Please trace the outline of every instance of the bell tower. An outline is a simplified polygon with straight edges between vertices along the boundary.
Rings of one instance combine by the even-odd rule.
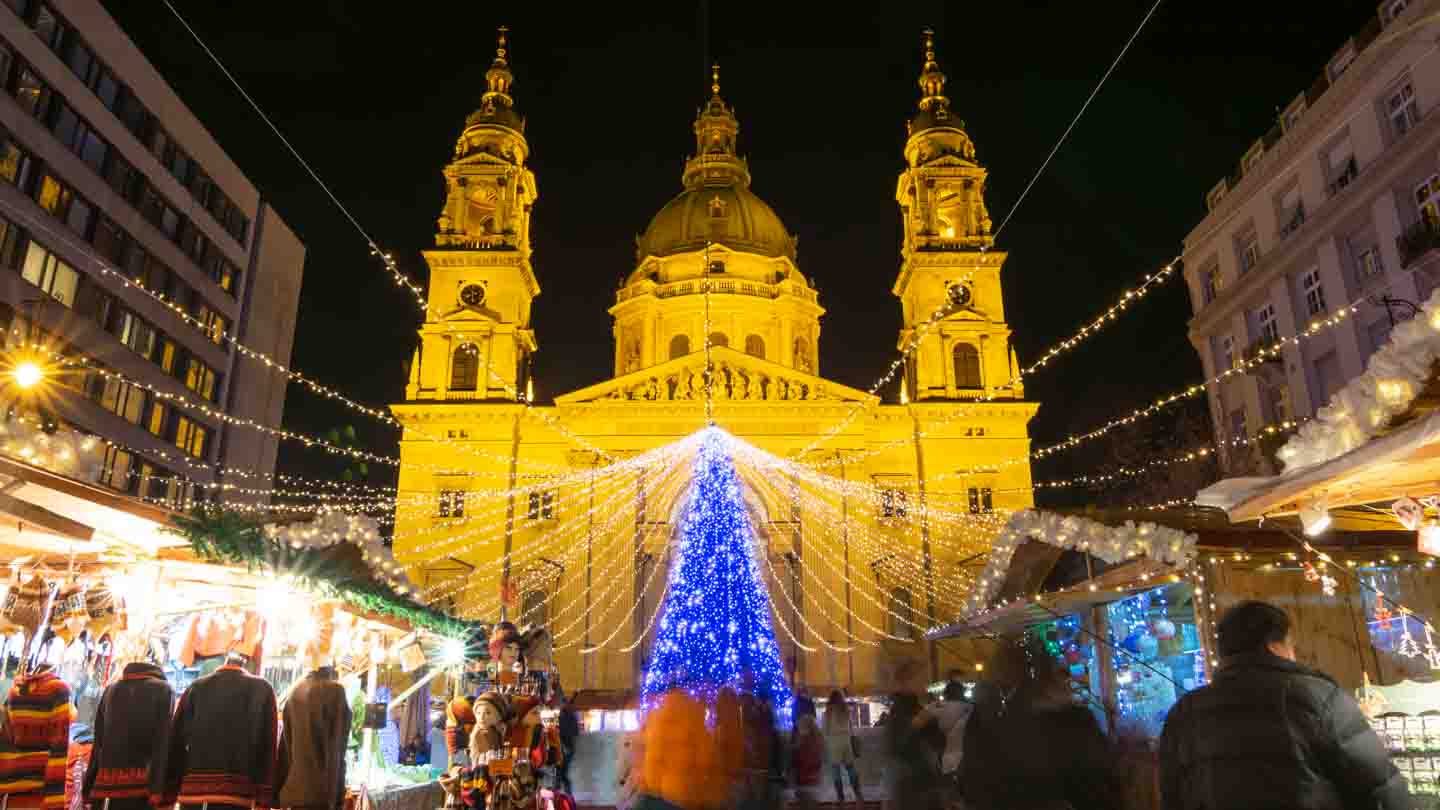
[[[452,160],[443,170],[447,193],[437,224],[434,249],[423,252],[430,271],[428,310],[407,386],[407,400],[514,400],[525,395],[530,355],[538,348],[530,324],[531,303],[540,290],[531,262],[530,217],[537,194],[535,179],[527,164],[529,149],[524,133],[526,121],[516,112],[511,92],[513,77],[508,64],[507,29],[500,27],[495,58],[484,76],[487,88],[476,111],[470,114],[456,143]]]
[[[902,326],[898,344],[901,351],[919,341],[907,364],[904,388],[909,400],[1023,399],[1023,387],[1014,379],[1018,370],[1004,313],[1000,273],[1007,254],[993,249],[992,225],[983,196],[988,171],[976,162],[973,144],[945,94],[946,77],[936,61],[933,31],[924,31],[924,64],[919,79],[921,94],[918,109],[907,124],[908,136],[904,149],[906,167],[898,179],[896,198],[903,220],[902,266],[892,291],[902,302]]]

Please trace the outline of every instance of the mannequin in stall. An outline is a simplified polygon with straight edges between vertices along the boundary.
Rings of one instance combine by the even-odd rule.
[[[251,674],[245,669],[254,665],[247,655],[231,649],[217,670],[196,680],[183,694],[151,767],[150,789],[152,806],[168,808],[177,801],[188,808],[255,807],[275,807],[275,756],[278,718],[276,695],[268,682]]]
[[[166,732],[174,704],[174,693],[159,666],[142,661],[126,664],[120,678],[105,688],[94,718],[94,744],[82,785],[82,798],[96,810],[149,810],[149,772],[160,740]]]
[[[344,689],[337,677],[333,639],[336,604],[332,602],[319,604],[313,613],[317,632],[304,651],[310,671],[290,692],[283,711],[283,727],[278,750],[276,807],[312,810],[339,810],[344,803],[346,748],[352,721],[352,712]]]

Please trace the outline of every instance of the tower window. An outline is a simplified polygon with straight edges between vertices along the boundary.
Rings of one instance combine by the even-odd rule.
[[[474,344],[466,343],[456,349],[452,361],[452,369],[450,385],[450,389],[459,391],[476,390],[478,382],[479,353],[477,348]]]
[[[722,261],[712,261],[709,266],[709,274],[721,274],[725,273],[726,269],[725,263]]]
[[[669,355],[670,359],[675,359],[690,353],[690,342],[688,336],[683,334],[672,336],[669,346]]]
[[[532,522],[553,520],[555,516],[555,506],[556,494],[554,490],[532,490],[528,495],[527,519]]]
[[[993,504],[992,489],[988,487],[972,487],[968,489],[969,510],[971,514],[987,514],[993,511]]]
[[[709,337],[709,342],[712,347],[728,347],[728,338],[724,333],[718,332],[713,332]]]
[[[976,347],[967,343],[959,343],[953,349],[955,384],[957,388],[966,389],[975,389],[983,387],[981,376],[980,357]]]
[[[745,343],[745,350],[746,354],[763,359],[765,358],[765,343],[761,336],[752,334],[747,337]]]
[[[438,492],[437,503],[437,516],[442,518],[449,517],[464,517],[465,494],[462,490],[442,489]]]

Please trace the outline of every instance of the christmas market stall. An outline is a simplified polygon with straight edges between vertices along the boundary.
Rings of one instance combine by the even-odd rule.
[[[396,571],[369,519],[335,514],[309,523],[265,527],[233,512],[204,511],[185,516],[31,464],[0,459],[0,650],[0,685],[8,693],[10,761],[22,761],[28,744],[47,757],[69,753],[65,784],[27,781],[0,770],[0,798],[14,808],[63,791],[76,799],[90,756],[97,760],[88,794],[93,799],[148,793],[151,782],[180,799],[206,788],[189,769],[205,767],[201,752],[216,746],[252,746],[257,771],[234,775],[252,801],[264,803],[330,796],[366,792],[373,806],[429,808],[439,803],[439,791],[429,768],[406,768],[386,752],[395,736],[394,715],[380,699],[385,685],[413,690],[417,729],[430,725],[427,668],[460,663],[453,642],[469,628],[405,598],[410,586]],[[155,741],[151,778],[135,776],[137,764],[104,740],[136,734]],[[28,738],[16,719],[36,709],[55,716],[43,740]],[[325,773],[303,777],[288,764],[313,757],[334,763]],[[332,733],[325,740],[297,734],[311,719],[324,716]],[[400,804],[397,787],[424,784],[426,793]],[[29,706],[38,694],[55,705]]]
[[[1326,672],[1362,699],[1381,701],[1386,689],[1405,687],[1409,708],[1425,693],[1440,655],[1422,617],[1440,610],[1440,574],[1429,557],[1416,552],[1413,532],[1368,530],[1357,521],[1332,531],[1322,552],[1306,541],[1302,525],[1292,517],[1236,526],[1214,509],[1180,508],[1160,511],[1115,509],[1070,513],[1024,511],[1015,514],[1000,537],[965,618],[931,633],[933,638],[988,637],[1022,644],[1034,654],[1054,656],[1070,672],[1077,696],[1091,707],[1104,728],[1126,747],[1132,780],[1141,794],[1151,791],[1152,751],[1170,708],[1182,694],[1204,684],[1216,663],[1214,620],[1230,606],[1252,598],[1272,602],[1291,614],[1299,661]],[[1154,793],[1136,798],[1135,806],[1153,806]]]
[[[1231,521],[1298,522],[1295,533],[1305,558],[1328,591],[1349,586],[1364,611],[1362,635],[1370,639],[1369,666],[1333,674],[1352,687],[1362,675],[1361,702],[1414,791],[1433,807],[1439,791],[1435,755],[1440,752],[1440,660],[1435,622],[1440,615],[1440,591],[1436,587],[1434,555],[1440,554],[1440,348],[1440,297],[1437,293],[1410,319],[1396,326],[1387,343],[1369,357],[1364,372],[1348,382],[1275,453],[1280,475],[1227,479],[1200,492],[1195,502],[1223,510]],[[1365,534],[1393,538],[1394,551],[1386,555],[1345,559],[1346,539],[1358,527]]]

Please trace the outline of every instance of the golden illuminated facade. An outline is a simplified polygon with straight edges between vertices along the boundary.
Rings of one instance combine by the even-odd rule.
[[[694,120],[695,151],[683,170],[680,193],[663,206],[637,240],[636,261],[609,310],[614,320],[614,376],[555,398],[552,406],[526,406],[528,356],[538,348],[528,317],[540,287],[532,266],[529,221],[537,194],[523,124],[513,105],[503,37],[479,111],[471,115],[445,174],[448,190],[434,249],[424,253],[431,270],[430,305],[403,403],[392,407],[405,426],[394,549],[416,582],[473,616],[547,622],[557,635],[557,656],[567,688],[632,688],[646,651],[645,635],[661,593],[678,488],[657,469],[588,474],[615,459],[627,459],[675,442],[705,427],[707,337],[715,424],[777,457],[802,459],[851,486],[815,487],[801,476],[747,476],[755,490],[753,520],[770,553],[760,568],[770,584],[778,640],[796,679],[815,691],[836,685],[862,692],[885,688],[898,656],[926,658],[926,646],[883,637],[918,635],[892,612],[925,625],[933,586],[936,619],[953,619],[959,585],[983,555],[999,511],[1031,506],[1028,423],[1039,406],[1023,401],[1003,312],[1000,277],[1004,254],[993,249],[983,195],[985,177],[961,122],[953,117],[928,35],[920,107],[912,120],[897,194],[905,229],[901,268],[893,289],[905,312],[900,347],[919,341],[897,402],[821,377],[818,364],[822,309],[814,284],[798,269],[795,239],[774,211],[752,191],[748,164],[738,149],[740,125],[714,78],[709,99]],[[916,520],[924,504],[966,515],[970,522]],[[959,664],[941,654],[934,665],[942,671]],[[930,587],[920,564],[931,549]],[[497,493],[527,486],[516,498]]]

